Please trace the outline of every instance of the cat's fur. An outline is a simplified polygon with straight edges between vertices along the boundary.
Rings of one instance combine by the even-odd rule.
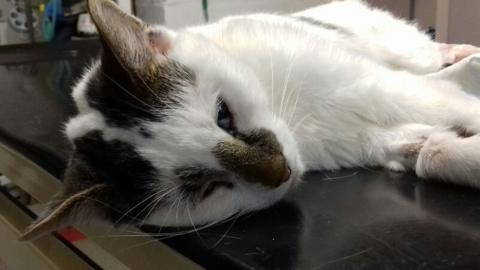
[[[72,92],[80,113],[67,123],[66,134],[75,147],[66,176],[66,190],[53,201],[48,211],[26,233],[26,238],[78,220],[85,213],[90,213],[90,218],[101,217],[113,223],[136,222],[170,226],[206,224],[224,219],[234,214],[265,207],[275,202],[309,170],[325,169],[329,170],[359,166],[380,166],[397,171],[414,170],[420,177],[441,179],[480,187],[476,174],[480,172],[480,106],[480,100],[464,92],[458,84],[425,74],[438,71],[449,59],[445,47],[432,41],[413,26],[381,10],[373,9],[360,1],[338,1],[288,16],[262,14],[230,17],[213,24],[189,28],[176,32],[157,26],[149,26],[123,13],[107,0],[89,0],[89,9],[105,45],[103,57],[90,67]],[[233,116],[236,131],[230,134],[216,125],[219,98],[226,102]],[[205,192],[213,180],[220,184]]]

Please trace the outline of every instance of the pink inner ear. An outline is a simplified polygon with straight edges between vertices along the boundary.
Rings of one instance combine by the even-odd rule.
[[[148,35],[149,40],[150,44],[153,49],[155,53],[166,55],[170,47],[170,42],[166,35],[164,33],[160,32],[150,32]]]

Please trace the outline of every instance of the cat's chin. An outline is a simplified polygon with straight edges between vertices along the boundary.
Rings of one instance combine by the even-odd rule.
[[[200,227],[217,224],[228,219],[233,216],[239,215],[266,208],[281,200],[288,190],[300,180],[292,178],[274,189],[267,189],[259,185],[252,186],[252,185],[239,186],[235,191],[223,190],[218,192],[211,197],[187,209],[185,204],[169,206],[155,211],[151,216],[147,218],[143,224],[165,227]]]

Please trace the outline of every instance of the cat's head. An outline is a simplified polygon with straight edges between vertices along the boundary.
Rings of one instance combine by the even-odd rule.
[[[27,230],[25,238],[82,220],[102,219],[114,224],[121,224],[125,222],[177,226],[199,225],[223,220],[231,215],[265,207],[280,199],[290,186],[300,179],[303,169],[295,142],[285,123],[271,112],[262,84],[250,69],[217,45],[198,34],[186,31],[174,32],[158,26],[150,26],[131,16],[124,13],[108,0],[89,0],[89,8],[102,40],[104,50],[99,60],[93,64],[75,87],[73,93],[79,112],[66,126],[66,133],[74,148],[65,176],[65,188],[51,203],[48,210]]]

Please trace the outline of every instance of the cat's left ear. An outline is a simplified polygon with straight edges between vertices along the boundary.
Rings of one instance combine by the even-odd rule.
[[[105,202],[109,193],[106,185],[95,179],[86,164],[73,157],[69,163],[64,176],[64,185],[62,189],[48,204],[45,209],[31,225],[27,227],[21,236],[19,240],[31,240],[56,230],[69,226],[81,224],[88,225],[90,220],[97,222],[105,220],[107,211]]]
[[[161,60],[163,56],[167,54],[170,46],[173,33],[165,29],[154,29],[137,18],[124,12],[111,0],[88,0],[88,9],[100,35],[108,50],[110,50],[120,65],[131,75],[136,75],[143,76],[143,73],[155,68]]]
[[[84,215],[84,218],[88,216],[99,215],[100,209],[95,203],[95,198],[106,189],[104,185],[95,185],[70,195],[68,195],[63,192],[57,195],[51,200],[43,213],[28,227],[25,230],[20,237],[19,240],[24,241],[31,240],[61,228],[79,223],[80,214]]]

